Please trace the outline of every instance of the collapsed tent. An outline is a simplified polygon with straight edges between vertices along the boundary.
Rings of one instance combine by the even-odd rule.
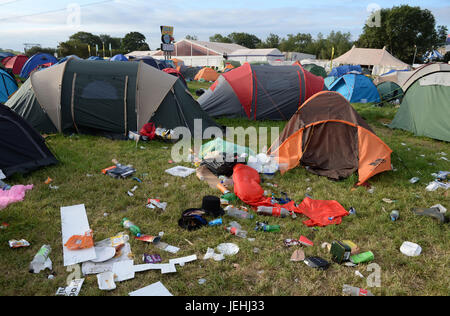
[[[202,68],[200,67],[193,67],[181,66],[180,72],[186,80],[190,81],[194,80],[194,79],[196,75]]]
[[[392,128],[397,128],[409,131],[418,136],[424,136],[445,141],[450,142],[450,130],[449,126],[450,110],[450,65],[446,64],[431,64],[417,70],[403,85],[404,91],[404,97],[399,109],[392,122],[389,126]]]
[[[49,54],[43,53],[38,53],[29,58],[24,65],[20,73],[20,77],[23,78],[28,78],[31,72],[37,68],[41,65],[52,63],[50,64],[56,64],[58,61],[55,57]]]
[[[56,132],[69,133],[76,132],[94,134],[102,134],[119,138],[127,137],[129,131],[138,131],[149,121],[154,122],[156,126],[172,129],[181,126],[187,127],[194,133],[194,119],[200,119],[203,130],[210,126],[217,126],[200,107],[178,79],[143,63],[112,63],[70,59],[66,62],[38,72],[34,72],[10,100],[6,104],[25,119],[40,132],[51,133]]]
[[[322,67],[315,64],[306,64],[301,66],[308,71],[317,76],[319,76],[325,78],[327,77],[327,73],[325,69],[325,68]]]
[[[7,72],[1,69],[0,70],[0,103],[5,103],[12,94],[17,91],[18,87],[16,82],[14,78],[10,76]]]
[[[389,102],[397,100],[401,102],[401,101],[403,97],[403,91],[401,87],[397,84],[394,82],[389,81],[385,81],[377,85],[376,87],[379,93],[382,102]]]
[[[216,81],[219,76],[219,74],[213,69],[209,67],[205,67],[199,71],[196,75],[194,79],[194,80],[198,81],[200,80],[209,81],[211,82]]]
[[[25,55],[19,55],[9,58],[5,64],[5,68],[10,69],[14,75],[19,75],[24,65],[28,59],[29,58]]]
[[[58,161],[50,151],[45,144],[45,140],[25,121],[18,115],[2,104],[0,104],[0,179],[11,176],[15,173],[27,173],[42,167],[56,164]]]
[[[358,185],[362,184],[374,175],[384,171],[391,170],[391,155],[392,151],[381,139],[377,137],[369,126],[359,115],[345,98],[338,93],[330,91],[324,91],[318,93],[306,101],[292,117],[278,139],[269,150],[270,154],[278,158],[281,174],[300,165],[305,166],[309,172],[336,180],[348,177],[357,170],[359,177]]]
[[[119,55],[116,55],[111,58],[110,57],[110,61],[128,61],[128,58],[125,56],[121,54],[117,54]]]
[[[99,56],[91,56],[86,60],[103,60],[105,59]]]
[[[362,69],[360,65],[344,65],[340,66],[333,68],[329,74],[329,76],[335,77],[337,78],[342,76],[348,73],[362,73]]]
[[[324,89],[324,79],[314,75],[298,66],[275,66],[253,65],[246,63],[244,65],[222,74],[218,79],[198,100],[204,110],[213,117],[226,117],[233,118],[246,117],[252,120],[261,120],[265,119],[276,120],[289,120],[301,104],[311,96]]]
[[[4,58],[9,57],[13,57],[14,55],[13,53],[7,52],[0,52],[0,60],[1,62]]]
[[[348,73],[337,79],[329,86],[328,90],[335,91],[340,93],[351,103],[361,103],[376,102],[380,102],[380,96],[376,87],[370,79],[364,75],[360,74]]]

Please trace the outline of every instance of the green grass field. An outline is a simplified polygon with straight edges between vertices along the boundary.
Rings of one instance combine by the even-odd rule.
[[[309,186],[314,199],[336,200],[348,210],[352,205],[358,213],[344,218],[342,224],[311,230],[301,222],[307,218],[300,216],[296,219],[256,217],[281,226],[281,233],[257,232],[253,230],[255,221],[240,221],[254,241],[232,236],[221,227],[206,227],[194,232],[182,230],[177,223],[182,211],[192,207],[200,207],[204,195],[219,195],[219,191],[212,189],[192,175],[187,178],[173,177],[163,171],[174,166],[168,162],[171,158],[171,144],[155,141],[136,145],[131,141],[114,141],[104,138],[81,135],[68,136],[54,135],[48,137],[48,144],[60,161],[59,165],[40,170],[26,176],[15,176],[6,182],[10,184],[35,184],[23,202],[15,203],[0,211],[0,222],[7,222],[10,227],[0,230],[0,295],[54,295],[59,287],[66,287],[66,280],[72,272],[63,267],[60,207],[85,203],[90,226],[97,241],[113,236],[124,230],[120,224],[123,217],[128,217],[146,233],[152,235],[164,232],[163,241],[180,248],[177,255],[162,251],[152,245],[135,240],[130,241],[136,264],[141,264],[143,253],[160,254],[164,263],[173,258],[196,254],[199,260],[178,268],[176,273],[163,275],[158,271],[137,272],[135,279],[116,284],[118,289],[108,292],[98,290],[96,275],[86,276],[80,296],[107,296],[124,295],[160,280],[172,294],[179,296],[262,296],[341,295],[343,283],[368,289],[376,295],[449,295],[450,236],[448,226],[428,217],[415,216],[410,209],[416,207],[429,207],[438,203],[450,208],[448,193],[440,189],[431,193],[424,189],[432,179],[431,173],[450,169],[447,161],[440,159],[439,152],[450,154],[450,144],[387,128],[383,124],[391,121],[396,111],[395,107],[376,108],[368,104],[355,104],[355,108],[368,122],[377,134],[394,152],[392,163],[397,170],[378,174],[369,181],[375,190],[371,194],[363,186],[351,191],[357,180],[357,174],[343,181],[336,182],[310,174],[304,168],[298,168],[263,182],[263,187],[276,193],[285,192],[300,204]],[[381,270],[381,287],[368,287],[367,280],[354,275],[356,270],[369,278],[368,264],[361,264],[356,269],[333,263],[327,271],[320,271],[310,268],[301,262],[291,262],[290,258],[296,247],[285,248],[283,241],[288,238],[298,238],[301,234],[313,240],[315,246],[304,249],[307,256],[317,255],[331,262],[331,255],[320,247],[321,243],[337,240],[352,240],[364,251],[372,251]],[[50,244],[55,279],[47,280],[48,270],[34,275],[28,272],[28,265],[43,244]],[[102,174],[101,170],[112,165],[113,157],[125,164],[132,164],[137,170],[136,176],[143,180],[142,185],[130,179],[118,180]],[[202,259],[208,247],[213,248],[224,242],[235,242],[240,248],[239,253],[220,262]],[[244,120],[219,119],[220,124],[230,126],[277,126],[283,129],[285,122],[251,122]],[[418,243],[423,250],[421,255],[413,258],[403,255],[399,249],[404,240]],[[161,212],[145,208],[147,198],[159,198],[169,204],[165,212]],[[28,248],[10,249],[7,240],[24,238],[32,244]],[[400,220],[391,223],[389,212],[394,209],[400,210]],[[43,182],[50,176],[59,190],[52,190]],[[189,83],[192,93],[208,84]],[[135,185],[139,186],[133,198],[126,193]],[[408,180],[416,175],[421,180],[413,185]],[[382,202],[383,197],[395,200],[393,204]],[[277,188],[268,187],[267,182],[279,184]],[[225,223],[232,222],[232,218],[223,217]],[[197,283],[200,278],[207,279],[204,284]]]

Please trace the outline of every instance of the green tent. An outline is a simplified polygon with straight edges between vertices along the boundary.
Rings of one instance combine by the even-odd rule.
[[[34,73],[8,101],[6,105],[20,115],[41,133],[71,133],[75,132],[110,136],[116,138],[126,138],[129,131],[138,131],[149,121],[154,122],[156,126],[171,129],[184,126],[190,129],[192,135],[194,135],[194,119],[201,119],[202,131],[211,126],[219,127],[200,107],[179,79],[149,66],[143,62],[135,63],[115,63],[70,59],[66,62]]]
[[[450,78],[450,65],[446,64],[440,64],[438,65],[431,65],[420,69],[414,73],[404,86],[405,88],[404,97],[398,112],[390,125],[391,128],[397,128],[407,130],[418,136],[424,136],[445,141],[450,142]]]
[[[302,66],[304,67],[303,68],[315,75],[318,76],[325,78],[327,77],[327,73],[325,69],[322,67],[315,64],[306,64]]]
[[[383,102],[392,102],[396,100],[402,101],[403,95],[403,91],[401,87],[397,84],[388,80],[377,85],[377,89],[380,95],[382,103]]]

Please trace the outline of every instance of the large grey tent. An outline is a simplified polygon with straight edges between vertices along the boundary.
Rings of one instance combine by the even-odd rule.
[[[158,126],[170,129],[182,126],[188,127],[193,134],[195,118],[201,120],[203,130],[210,126],[217,126],[215,122],[203,111],[178,78],[165,73],[143,63],[112,63],[100,61],[93,61],[69,59],[66,63],[60,64],[33,74],[7,103],[9,107],[19,114],[40,132],[49,133],[57,132],[68,133],[74,132],[109,135],[115,137],[126,137],[129,131],[139,131],[147,122],[152,121]]]

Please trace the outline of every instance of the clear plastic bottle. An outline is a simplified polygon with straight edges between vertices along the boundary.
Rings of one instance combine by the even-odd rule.
[[[247,236],[247,231],[243,230],[240,224],[236,222],[231,222],[229,226],[228,226],[224,228],[232,234],[242,238],[246,238]]]
[[[253,219],[254,217],[253,215],[248,212],[238,209],[231,205],[229,205],[223,210],[225,210],[227,215],[233,217],[241,219]]]
[[[122,223],[123,227],[124,227],[130,230],[131,233],[137,237],[140,237],[141,235],[141,231],[139,227],[132,222],[127,218],[123,218]]]
[[[258,206],[257,210],[257,214],[260,215],[265,215],[281,217],[287,217],[291,215],[290,211],[286,209],[277,207],[265,206]]]
[[[374,296],[370,291],[360,288],[351,286],[346,284],[344,284],[343,289],[343,293],[352,296]]]
[[[38,273],[46,268],[46,262],[48,259],[51,249],[50,245],[43,245],[34,257],[31,263],[30,262],[29,272],[34,273]]]

